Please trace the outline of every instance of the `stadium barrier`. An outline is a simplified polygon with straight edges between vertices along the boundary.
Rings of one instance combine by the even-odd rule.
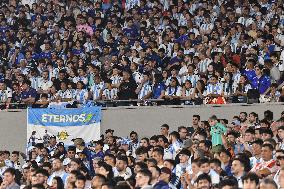
[[[210,115],[215,114],[220,118],[228,119],[230,122],[234,115],[238,115],[241,111],[248,112],[257,112],[261,120],[263,117],[263,112],[266,110],[271,110],[274,114],[274,118],[279,118],[283,110],[284,112],[284,103],[268,103],[266,104],[236,104],[214,105],[194,105],[190,106],[184,105],[171,105],[167,106],[163,105],[159,106],[137,106],[115,107],[102,107],[102,113],[101,132],[104,132],[106,129],[111,128],[115,130],[115,135],[126,137],[132,130],[139,132],[139,138],[146,136],[151,136],[154,134],[159,134],[160,126],[165,123],[169,124],[171,130],[177,129],[180,125],[190,126],[193,114],[198,114],[201,116],[201,120],[207,120]],[[14,150],[19,150],[24,151],[25,148],[26,138],[27,117],[25,109],[10,109],[0,111],[0,122],[1,128],[0,137],[1,149]]]

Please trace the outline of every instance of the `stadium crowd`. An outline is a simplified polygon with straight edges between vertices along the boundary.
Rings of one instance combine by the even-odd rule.
[[[216,104],[247,102],[249,98],[254,102],[284,102],[284,63],[284,53],[283,49],[284,41],[284,9],[282,0],[214,0],[210,1],[200,0],[0,0],[0,96],[2,109],[12,107],[11,103],[21,103],[30,106],[47,107],[49,103],[62,103],[73,107],[91,102],[99,102],[103,100],[138,100],[138,105],[165,104]],[[128,105],[134,103],[124,102],[121,105]],[[146,99],[156,99],[155,104],[151,100]]]
[[[172,130],[170,125],[162,124],[159,131],[149,138],[140,136],[137,132],[133,131],[127,136],[115,136],[115,130],[107,129],[99,141],[85,141],[81,138],[72,139],[74,145],[66,146],[63,142],[59,142],[57,136],[52,136],[48,133],[41,139],[30,138],[30,142],[33,142],[33,146],[27,150],[26,155],[17,151],[0,151],[0,189],[7,189],[75,189],[133,189],[211,189],[215,188],[224,189],[280,189],[284,187],[284,111],[279,119],[274,119],[273,113],[267,109],[264,113],[264,118],[260,120],[259,116],[254,112],[249,113],[243,112],[235,116],[229,121],[225,119],[219,119],[214,115],[202,121],[199,115],[193,115],[192,122],[185,126],[181,126],[176,130]]]

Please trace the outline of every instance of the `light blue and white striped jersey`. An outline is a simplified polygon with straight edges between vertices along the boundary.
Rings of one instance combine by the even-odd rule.
[[[183,76],[182,81],[183,85],[186,81],[187,80],[191,81],[193,87],[195,87],[198,80],[199,80],[199,76],[194,74],[192,75],[187,74],[186,76]]]
[[[126,10],[128,10],[136,6],[136,5],[139,6],[140,6],[140,0],[126,0],[125,5]]]
[[[145,82],[147,83],[144,83],[138,95],[138,99],[140,99],[140,100],[144,98],[142,97],[144,97],[151,92],[152,92],[152,87],[149,82]]]
[[[225,96],[227,96],[231,95],[234,91],[233,87],[230,87],[229,83],[220,83],[220,84],[222,87],[222,91],[223,91]]]
[[[85,104],[88,98],[88,91],[86,89],[82,89],[82,90],[77,89],[74,94],[73,98],[79,103]]]
[[[198,63],[199,71],[199,72],[204,73],[208,70],[207,69],[208,65],[212,62],[212,60],[208,58],[207,58],[203,60],[202,60]]]
[[[112,81],[113,86],[114,85],[118,84],[122,82],[122,77],[118,76],[120,75],[115,75],[114,77],[114,75],[110,78]]]
[[[212,94],[221,95],[222,91],[222,85],[219,84],[221,83],[218,83],[214,85],[212,85],[211,83],[207,85],[206,95]]]
[[[233,74],[232,79],[234,82],[233,81],[233,85],[235,88],[238,84],[240,80],[241,74],[239,71],[237,73]]]
[[[241,17],[238,19],[238,23],[239,23],[245,26],[246,27],[248,27],[252,22],[253,24],[253,19],[249,17],[250,18]]]
[[[75,77],[72,79],[73,83],[77,83],[78,81],[82,81],[86,86],[88,83],[88,78],[84,76],[78,76],[76,77]]]
[[[117,88],[113,88],[110,90],[106,88],[106,89],[103,90],[103,94],[102,94],[106,99],[107,100],[114,100],[117,96],[118,89]]]
[[[200,30],[207,31],[209,31],[213,29],[214,25],[211,23],[204,23],[200,26]]]
[[[90,89],[90,92],[91,90],[93,100],[100,100],[101,96],[100,96],[105,87],[105,86],[104,82],[100,82],[99,84],[93,84]]]
[[[7,89],[5,90],[0,91],[0,102],[4,103],[9,99],[7,98],[12,98],[12,90],[11,89],[7,87]]]
[[[165,83],[166,86],[169,86],[171,80],[173,76],[172,76],[168,77],[168,78]],[[182,81],[180,77],[178,76],[176,76],[176,77],[178,81],[180,85]]]
[[[194,95],[194,88],[189,88],[191,89],[185,89],[185,96],[187,97],[192,95],[193,93]]]
[[[204,18],[203,16],[195,16],[194,20],[195,20],[196,25],[200,27],[200,24],[203,22]]]
[[[31,82],[31,87],[37,90],[39,89],[39,87],[40,81],[39,83],[40,78],[38,77],[32,77],[29,79]]]
[[[167,87],[167,88],[165,92],[165,95],[168,96],[181,96],[182,94],[182,88],[179,86],[175,88],[176,87],[172,87],[171,86]]]
[[[58,74],[59,72],[58,68],[53,68],[55,69],[49,70],[49,80],[51,80],[51,78],[58,78]]]
[[[57,93],[57,96],[61,97],[63,99],[72,99],[73,95],[73,94],[72,90],[68,89],[64,91],[63,90],[59,90]]]

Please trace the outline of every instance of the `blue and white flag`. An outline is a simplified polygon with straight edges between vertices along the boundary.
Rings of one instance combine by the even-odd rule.
[[[27,114],[27,148],[29,149],[37,143],[42,143],[46,144],[51,136],[56,136],[57,142],[62,142],[66,145],[73,145],[72,139],[81,138],[87,143],[93,140],[99,140],[100,138],[101,107],[86,107],[88,108],[68,109],[28,109]]]

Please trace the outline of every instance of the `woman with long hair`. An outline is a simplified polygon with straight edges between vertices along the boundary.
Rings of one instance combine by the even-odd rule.
[[[241,75],[240,78],[239,82],[237,86],[233,95],[233,103],[242,103],[247,102],[247,93],[249,89],[253,89],[252,88],[248,80],[246,75]]]
[[[178,79],[176,77],[172,77],[170,81],[170,83],[165,92],[165,99],[167,104],[179,105],[180,104],[180,100],[182,93],[182,88],[180,86]]]
[[[203,104],[204,94],[203,96],[205,89],[205,84],[203,80],[198,80],[196,86],[194,90],[193,98],[194,102],[195,105],[199,105]]]
[[[194,92],[194,88],[192,88],[192,84],[190,80],[186,80],[183,86],[182,93],[182,99],[187,101],[184,102],[185,105],[192,105],[193,103],[192,99],[193,99]]]
[[[56,176],[56,178],[55,176],[52,180],[52,184],[50,188],[51,189],[64,189],[64,184],[61,178],[61,177]]]

